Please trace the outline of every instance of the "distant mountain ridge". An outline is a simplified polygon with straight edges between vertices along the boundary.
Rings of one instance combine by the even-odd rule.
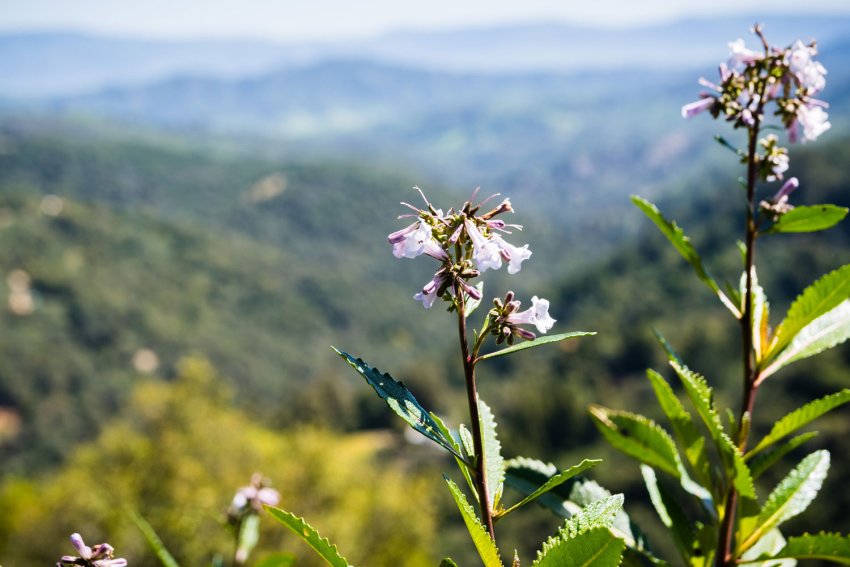
[[[116,86],[136,86],[178,75],[202,76],[235,79],[268,73],[274,69],[297,67],[335,58],[354,58],[436,70],[462,72],[571,71],[589,69],[636,67],[654,69],[684,68],[716,63],[718,45],[746,35],[748,29],[756,20],[764,22],[772,42],[780,44],[798,38],[816,37],[824,47],[850,36],[850,16],[773,16],[761,18],[755,15],[683,20],[649,26],[619,29],[582,27],[559,23],[524,24],[438,31],[400,31],[368,39],[328,42],[277,42],[246,40],[154,40],[111,37],[63,31],[0,34],[0,98],[27,99],[78,94]]]

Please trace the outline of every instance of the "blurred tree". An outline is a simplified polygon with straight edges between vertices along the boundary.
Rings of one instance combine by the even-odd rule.
[[[8,479],[0,489],[0,557],[4,563],[23,566],[50,564],[69,550],[68,535],[78,531],[90,542],[108,541],[136,567],[159,565],[127,513],[137,509],[155,528],[168,548],[183,565],[206,565],[217,552],[227,557],[233,552],[233,540],[224,523],[224,513],[237,487],[245,485],[256,470],[271,478],[287,508],[308,516],[357,563],[380,565],[429,565],[435,562],[429,550],[433,549],[435,515],[427,495],[433,491],[429,481],[440,477],[414,468],[409,459],[383,458],[397,438],[381,432],[344,436],[317,429],[301,429],[280,434],[253,423],[250,417],[229,407],[231,393],[205,359],[187,358],[180,364],[177,378],[172,384],[148,378],[138,383],[123,417],[109,424],[95,442],[77,448],[64,468],[37,480]],[[310,550],[264,513],[261,541],[253,557],[283,550],[296,554],[298,566],[316,564]]]

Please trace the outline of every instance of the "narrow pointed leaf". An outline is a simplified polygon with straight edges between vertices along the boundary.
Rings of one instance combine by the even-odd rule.
[[[850,536],[842,535],[835,533],[823,533],[817,534],[806,534],[796,537],[790,537],[785,547],[772,557],[777,558],[808,559],[827,561],[850,566]]]
[[[519,502],[500,514],[500,517],[504,517],[511,512],[549,492],[580,473],[593,467],[602,462],[601,460],[584,459],[581,463],[550,477],[546,482]]]
[[[396,380],[386,373],[382,374],[379,370],[368,365],[361,359],[353,357],[349,354],[334,348],[334,350],[360,374],[361,374],[392,410],[414,429],[450,452],[459,458],[463,459],[462,455],[457,452],[453,442],[450,438],[445,438],[439,426],[434,420],[429,412],[421,406],[413,395],[402,382]]]
[[[829,452],[825,450],[813,452],[808,456],[780,482],[768,498],[758,517],[754,531],[746,536],[741,543],[740,551],[745,551],[751,547],[768,532],[785,521],[803,512],[813,500],[820,489],[828,471],[830,460]]]
[[[317,530],[310,525],[302,518],[300,518],[282,509],[265,505],[266,510],[268,511],[278,520],[306,542],[322,558],[333,567],[350,567],[348,561],[341,556],[335,545],[331,544],[326,538],[321,537]]]
[[[741,315],[738,306],[732,303],[705,268],[699,255],[682,229],[673,221],[668,221],[654,204],[640,197],[632,195],[631,199],[634,204],[643,211],[646,216],[655,223],[658,228],[668,239],[680,254],[693,268],[698,278],[706,284],[718,297],[721,301],[738,319]]]
[[[458,467],[469,485],[470,489],[475,490],[475,486],[471,475],[474,468],[471,464],[472,459],[469,455],[464,453],[461,444],[460,434],[459,430],[456,438],[452,431],[448,428],[439,416],[432,412],[430,414],[444,438],[448,440],[454,449],[453,453],[466,455],[466,458],[454,457]]]
[[[483,355],[478,357],[478,361],[489,359],[536,347],[558,342],[573,338],[596,335],[596,332],[572,332],[566,333],[539,337],[532,341],[527,341],[499,350]]]
[[[795,437],[780,445],[774,445],[761,452],[753,458],[748,463],[753,479],[757,479],[767,470],[787,454],[819,434],[816,432],[808,432]]]
[[[130,515],[133,521],[142,533],[151,548],[164,567],[179,567],[178,563],[165,546],[153,527],[148,523],[146,519],[137,512],[131,511]]]
[[[777,328],[770,349],[765,358],[768,361],[780,354],[799,332],[819,317],[834,309],[850,297],[850,263],[825,275],[805,289],[791,305],[785,318]]]
[[[498,549],[485,528],[481,523],[464,495],[454,482],[446,477],[444,477],[454,498],[475,546],[482,560],[485,567],[503,567],[500,557]]]
[[[594,404],[589,410],[597,427],[610,444],[619,450],[646,464],[656,467],[679,479],[681,470],[680,459],[672,439],[668,433],[653,421],[643,416],[624,411],[608,409]]]
[[[684,449],[685,455],[695,472],[697,481],[704,485],[711,485],[710,470],[710,463],[705,446],[705,439],[696,428],[691,415],[684,407],[666,380],[659,374],[652,370],[648,370],[647,375],[662,409],[670,422],[675,437]]]
[[[259,542],[259,537],[260,519],[258,514],[250,514],[243,519],[240,526],[237,545],[237,554],[247,559],[250,554]]]
[[[450,558],[445,558],[440,562],[439,567],[458,567],[458,565]]]
[[[770,432],[747,454],[746,458],[750,458],[757,453],[790,434],[807,425],[816,419],[834,409],[850,401],[850,389],[845,389],[841,391],[810,402],[783,417],[775,423]]]
[[[848,212],[847,208],[829,204],[808,206],[798,206],[781,216],[766,233],[790,233],[813,232],[827,229],[842,221]]]
[[[646,465],[641,465],[641,472],[652,503],[660,520],[669,531],[682,557],[686,563],[693,552],[697,541],[696,534],[693,530],[693,522],[686,517],[680,505],[671,498],[667,493],[663,491],[657,480],[654,469]]]
[[[762,377],[768,376],[783,367],[795,361],[807,358],[842,343],[850,338],[850,300],[845,300],[837,306],[819,317],[801,329],[765,370],[761,372]]]
[[[758,543],[741,555],[739,562],[751,565],[755,567],[795,567],[796,563],[793,559],[775,559],[772,557],[786,545],[786,541],[783,535],[778,529],[774,528],[762,537]]]
[[[722,458],[727,471],[739,493],[745,498],[756,499],[756,494],[751,475],[741,452],[725,431],[718,413],[714,405],[713,394],[704,377],[674,362],[670,364],[679,376],[698,414],[706,425],[713,440]]]
[[[501,454],[501,446],[496,433],[496,423],[490,407],[479,398],[478,403],[480,414],[483,446],[489,502],[491,510],[496,508],[501,498],[504,486],[505,475],[503,458]]]
[[[666,353],[669,361],[678,363],[683,364],[679,356],[670,344],[657,328],[653,328],[652,331],[657,340]]]
[[[751,312],[752,345],[756,360],[761,361],[768,348],[769,316],[769,304],[767,300],[765,292],[759,283],[755,267],[753,267],[751,281],[752,285]],[[746,270],[741,275],[739,287],[740,292],[740,297],[746,298]]]

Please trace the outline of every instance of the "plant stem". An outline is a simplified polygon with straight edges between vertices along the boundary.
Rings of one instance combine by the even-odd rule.
[[[492,512],[490,507],[486,473],[485,458],[483,447],[483,439],[475,378],[475,364],[474,359],[470,354],[466,327],[465,304],[463,292],[459,285],[455,284],[455,297],[457,297],[458,328],[467,392],[473,440],[473,449],[475,453],[475,475],[482,522],[486,528],[491,538],[495,543],[495,533]]]
[[[745,252],[745,288],[743,312],[740,320],[742,341],[743,390],[741,414],[739,419],[736,445],[743,452],[746,448],[749,428],[742,426],[746,417],[751,420],[758,385],[755,369],[753,342],[753,312],[752,308],[753,290],[753,269],[755,262],[755,246],[757,230],[755,215],[755,189],[758,172],[756,153],[762,106],[760,103],[753,126],[749,130],[748,148],[747,193]],[[730,479],[714,564],[718,567],[729,567],[737,563],[733,551],[736,514],[738,505],[738,493]]]

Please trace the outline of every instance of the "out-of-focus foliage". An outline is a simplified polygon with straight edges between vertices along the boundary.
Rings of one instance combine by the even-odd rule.
[[[50,565],[67,546],[68,534],[79,531],[92,541],[108,540],[133,565],[144,567],[158,564],[127,511],[137,510],[157,529],[166,546],[183,565],[204,565],[217,553],[232,554],[233,540],[224,523],[224,513],[236,488],[244,484],[256,470],[272,478],[285,506],[310,517],[347,552],[352,563],[367,565],[433,565],[435,513],[430,495],[434,483],[406,457],[398,455],[395,438],[379,432],[344,436],[309,427],[278,433],[258,424],[247,414],[230,408],[231,392],[202,358],[185,359],[174,383],[145,378],[137,384],[121,420],[113,421],[95,442],[78,447],[61,470],[36,478],[8,478],[0,489],[0,556],[8,565]],[[297,565],[318,565],[307,549],[270,517],[264,518],[256,559],[274,551],[290,551],[298,557]]]

